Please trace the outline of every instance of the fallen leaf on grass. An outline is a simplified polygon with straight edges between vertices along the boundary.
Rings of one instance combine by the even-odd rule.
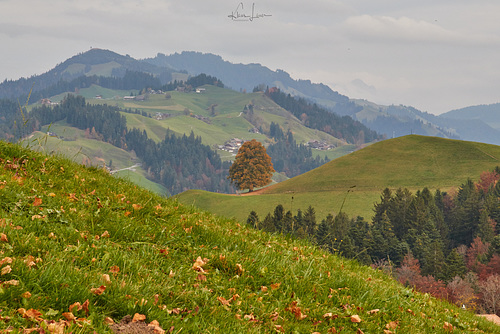
[[[302,312],[301,308],[297,306],[298,302],[297,301],[293,301],[287,308],[284,309],[287,311],[289,311],[294,314],[295,318],[298,320],[302,320],[308,317],[307,316],[307,315],[303,313]]]
[[[33,206],[40,206],[42,203],[42,199],[37,197],[35,197],[33,204]]]
[[[398,327],[398,322],[396,321],[392,321],[385,325],[386,329],[390,330],[395,329]]]
[[[369,311],[366,313],[370,315],[378,313],[380,310],[378,309],[374,309]]]
[[[120,270],[121,269],[117,266],[115,265],[111,267],[110,268],[109,272],[114,274],[118,274]]]
[[[360,319],[359,315],[352,315],[350,318],[351,322],[356,323],[358,323],[362,322],[361,317]]]
[[[4,242],[8,242],[8,239],[6,234],[2,233],[0,233],[0,241]]]
[[[24,292],[21,296],[23,298],[29,299],[32,295],[31,294],[29,291]]]
[[[72,312],[66,312],[62,313],[62,316],[67,320],[71,322],[72,321],[76,321],[77,318],[76,317]]]
[[[11,264],[13,260],[11,257],[6,257],[1,260],[0,261],[0,266],[4,265],[5,264]]]
[[[328,319],[335,319],[339,317],[337,314],[329,313],[325,313],[323,316],[323,318]]]
[[[111,280],[109,275],[108,274],[104,274],[102,275],[102,279],[105,283],[109,283],[107,284],[111,283]]]
[[[8,286],[15,286],[19,285],[19,281],[17,280],[13,280],[15,279],[3,282],[3,285]]]
[[[100,295],[105,291],[106,287],[107,286],[102,285],[98,288],[91,288],[90,291],[95,294],[98,295]]]
[[[39,311],[35,309],[31,309],[27,310],[23,308],[21,308],[16,311],[24,318],[39,321],[43,320],[42,319],[41,317],[42,313]]]
[[[276,284],[271,284],[270,286],[272,290],[275,290],[279,288],[281,284],[282,283],[274,283]]]
[[[202,273],[206,273],[206,272],[203,268],[203,267],[208,261],[208,259],[203,259],[199,256],[195,261],[195,262],[192,267],[193,270],[198,271]]]
[[[12,270],[11,266],[9,265],[6,266],[2,268],[0,273],[2,274],[0,275],[5,275],[11,272]]]
[[[443,329],[447,331],[452,332],[454,328],[453,325],[447,322],[444,322]]]

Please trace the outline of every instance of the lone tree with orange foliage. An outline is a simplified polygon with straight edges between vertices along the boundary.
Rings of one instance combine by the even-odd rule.
[[[270,183],[272,175],[274,171],[270,156],[266,152],[265,147],[259,142],[254,139],[253,140],[245,142],[239,149],[234,162],[229,169],[229,174],[228,179],[240,189],[249,189],[249,193],[253,191],[255,187],[261,187]]]

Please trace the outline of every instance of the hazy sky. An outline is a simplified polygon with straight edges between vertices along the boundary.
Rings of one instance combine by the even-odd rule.
[[[279,68],[288,72],[296,79],[306,79],[327,84],[333,89],[352,98],[362,98],[381,104],[398,104],[411,105],[423,111],[437,114],[465,106],[500,102],[500,0],[490,0],[258,0],[254,1],[212,0],[111,0],[107,1],[87,0],[0,0],[0,79],[15,79],[45,72],[72,56],[95,47],[107,49],[136,58],[154,57],[158,53],[169,54],[184,51],[210,52],[220,55],[226,60],[237,63],[259,63],[274,70]],[[261,14],[272,15],[256,18],[251,21],[233,21],[228,14],[251,15],[253,3],[255,16]]]

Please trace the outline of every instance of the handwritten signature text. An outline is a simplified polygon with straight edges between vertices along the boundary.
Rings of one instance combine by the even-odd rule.
[[[234,21],[253,21],[254,19],[268,17],[273,16],[270,14],[261,14],[256,12],[255,9],[255,3],[252,3],[251,13],[243,13],[244,7],[242,2],[240,2],[234,11],[229,15],[227,16],[230,18]]]

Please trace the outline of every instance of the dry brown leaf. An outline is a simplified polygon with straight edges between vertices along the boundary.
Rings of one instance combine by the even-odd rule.
[[[8,266],[3,267],[0,272],[1,275],[5,275],[11,272],[12,270],[11,266],[10,265],[6,265]]]
[[[378,313],[380,310],[378,309],[374,309],[369,311],[366,313],[370,315]]]
[[[360,319],[359,315],[352,315],[350,318],[351,322],[356,323],[358,323],[362,322],[361,317]]]
[[[276,284],[271,284],[270,286],[272,290],[275,290],[279,288],[281,284],[282,283],[274,283]]]
[[[105,317],[104,319],[104,323],[108,325],[112,325],[116,323],[114,321],[113,319],[109,317]]]
[[[207,281],[207,277],[206,276],[202,274],[198,274],[197,278],[196,279],[200,281]]]
[[[202,273],[203,273],[207,272],[203,269],[203,267],[208,261],[208,259],[203,259],[199,256],[195,261],[195,262],[192,267],[193,270],[198,271]]]
[[[76,319],[75,315],[71,312],[64,312],[63,314],[62,312],[62,316],[67,319],[65,320],[71,321],[75,321]]]
[[[10,257],[6,257],[1,260],[0,261],[0,266],[1,266],[5,264],[11,264],[13,261],[14,260]]]
[[[236,268],[237,268],[238,275],[242,275],[245,270],[244,269],[241,264],[236,264]]]
[[[110,236],[109,232],[107,230],[103,232],[101,236],[101,238],[109,238]]]
[[[98,288],[91,288],[91,292],[97,295],[101,295],[106,290],[106,286],[102,285]]]
[[[8,239],[6,234],[2,233],[0,233],[0,241],[4,242],[8,242]]]
[[[444,330],[452,332],[454,328],[453,325],[447,322],[444,322],[443,328]]]
[[[261,291],[265,293],[266,292],[268,291],[268,288],[265,286],[261,286]]]
[[[356,334],[364,334],[364,332],[360,329],[358,327]]]
[[[25,291],[27,292],[24,292],[21,296],[24,298],[28,299],[32,296],[30,292],[29,291]]]
[[[105,283],[109,283],[107,284],[111,283],[111,280],[109,275],[108,274],[104,274],[102,275],[102,279]]]
[[[11,280],[3,282],[3,285],[7,286],[11,285],[9,286],[15,286],[19,285],[19,281],[14,279],[12,280]]]
[[[222,305],[226,306],[230,306],[230,301],[232,300],[227,300],[223,297],[217,297],[217,299]]]
[[[398,322],[396,321],[392,321],[385,325],[386,329],[390,330],[395,329],[398,327]]]

